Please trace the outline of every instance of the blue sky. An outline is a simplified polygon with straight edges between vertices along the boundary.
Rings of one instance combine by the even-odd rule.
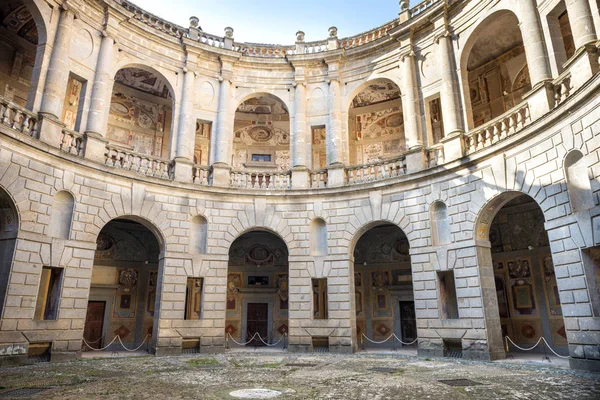
[[[306,41],[326,39],[329,26],[338,26],[338,37],[347,37],[371,29],[397,17],[399,10],[399,0],[211,0],[132,0],[135,4],[161,17],[185,27],[189,26],[189,17],[193,15],[197,16],[204,31],[218,35],[223,35],[223,29],[228,26],[234,27],[234,38],[238,41],[260,43],[291,44],[295,43],[295,33],[299,30],[306,32]],[[417,4],[419,0],[411,0],[411,4]]]

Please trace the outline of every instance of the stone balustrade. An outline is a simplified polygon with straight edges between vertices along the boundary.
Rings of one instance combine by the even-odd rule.
[[[349,167],[346,168],[346,184],[349,185],[359,184],[382,180],[397,177],[406,174],[406,160],[404,155],[386,160],[373,163]]]
[[[339,43],[339,48],[349,49],[364,45],[379,39],[387,35],[388,31],[393,29],[400,25],[400,19],[396,19],[381,26],[366,32],[356,35],[352,37],[341,39]]]
[[[444,164],[445,160],[444,153],[444,148],[442,143],[438,143],[428,148],[427,153],[427,157],[428,167],[431,168],[440,165]]]
[[[409,14],[411,18],[418,16],[422,14],[436,4],[441,2],[441,0],[426,0],[409,9]]]
[[[200,32],[198,37],[198,41],[201,43],[206,44],[206,45],[218,48],[224,48],[224,39],[221,37],[203,32]]]
[[[323,188],[327,187],[327,176],[328,174],[327,169],[319,169],[321,170],[309,171],[310,187],[313,188]]]
[[[199,185],[208,186],[210,182],[210,167],[202,165],[194,165],[192,169],[193,179],[193,183]]]
[[[106,146],[105,159],[105,165],[121,169],[135,172],[146,176],[164,179],[170,179],[171,173],[171,169],[169,161],[164,159],[134,152],[123,147],[110,144]]]
[[[291,174],[289,171],[283,172],[261,172],[239,171],[232,171],[230,177],[230,187],[234,188],[251,189],[265,189],[286,190],[291,188]]]
[[[13,103],[0,95],[0,117],[1,123],[17,131],[32,137],[36,135],[38,120],[37,116],[31,112]]]
[[[186,35],[186,29],[182,27],[167,21],[150,13],[127,1],[121,1],[122,6],[134,14],[134,18],[142,23],[147,25],[168,35],[180,38]]]
[[[125,0],[117,0],[123,7],[134,14],[134,18],[142,23],[176,38],[190,37],[188,30],[180,26],[162,19]],[[282,58],[288,55],[297,54],[295,45],[276,45],[245,43],[235,43],[231,49],[246,56],[255,57],[267,57]],[[402,23],[398,17],[388,23],[363,33],[339,40],[339,48],[350,49],[364,45],[385,37],[388,33]],[[220,36],[199,31],[197,40],[201,43],[218,48],[225,48],[225,38]],[[442,1],[440,0],[425,0],[409,10],[409,17],[412,18],[420,15]],[[309,42],[305,44],[304,54],[320,53],[326,51],[331,50],[328,45],[328,40]]]
[[[305,44],[305,48],[304,52],[305,54],[309,54],[320,53],[328,50],[328,41],[326,40],[320,40],[322,41],[306,42]],[[296,54],[295,51],[294,54]]]
[[[289,54],[293,54],[295,51],[295,46],[290,46],[268,45],[260,44],[242,43],[234,46],[233,50],[240,52],[243,56],[260,57],[284,57]]]
[[[510,136],[524,128],[531,121],[528,103],[524,102],[508,111],[500,116],[473,130],[465,135],[465,150],[466,154],[470,154],[490,146]]]
[[[61,133],[61,138],[59,146],[60,149],[74,155],[79,156],[83,154],[84,147],[83,142],[83,135],[78,132],[64,128]]]
[[[567,70],[556,79],[553,81],[554,95],[554,107],[557,107],[565,101],[571,94],[574,89],[571,82],[571,73]]]

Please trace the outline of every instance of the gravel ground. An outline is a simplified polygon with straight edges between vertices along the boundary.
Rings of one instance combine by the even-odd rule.
[[[141,357],[114,359],[89,359],[66,363],[47,363],[21,367],[0,369],[0,398],[10,398],[25,394],[34,398],[55,399],[146,399],[150,398],[171,399],[233,399],[228,394],[234,390],[250,388],[274,389],[283,392],[277,399],[445,399],[600,399],[600,375],[544,366],[532,365],[476,362],[450,359],[435,359],[367,354],[344,355],[318,354],[273,354],[256,352],[215,355],[203,354],[173,357]],[[472,382],[459,382],[459,386],[450,386],[440,380],[467,379]],[[34,389],[27,392],[14,392],[25,388]]]

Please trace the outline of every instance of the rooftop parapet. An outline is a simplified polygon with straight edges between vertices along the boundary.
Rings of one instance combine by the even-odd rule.
[[[289,55],[311,54],[340,49],[353,49],[371,43],[387,36],[393,30],[401,25],[408,23],[412,19],[422,15],[436,6],[441,6],[447,2],[440,0],[426,0],[411,8],[408,7],[409,2],[405,0],[400,1],[400,16],[382,25],[367,31],[349,37],[337,39],[337,28],[333,27],[329,29],[329,38],[322,40],[304,43],[304,34],[301,41],[305,46],[289,45],[234,42],[232,37],[233,29],[227,26],[226,32],[231,32],[231,36],[220,36],[204,32],[199,25],[199,19],[195,17],[190,17],[190,28],[185,28],[165,20],[144,10],[128,0],[114,0],[133,14],[134,18],[147,25],[159,31],[178,38],[186,37],[212,47],[231,50],[238,52],[245,56],[272,58],[283,58]],[[229,40],[233,41],[231,46],[225,45]],[[451,0],[449,2],[453,3],[459,0]],[[334,34],[330,31],[335,28]]]

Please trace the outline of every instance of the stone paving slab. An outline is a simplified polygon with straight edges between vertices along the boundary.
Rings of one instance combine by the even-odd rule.
[[[600,375],[574,371],[554,366],[505,363],[489,363],[449,359],[435,359],[383,354],[334,355],[330,354],[280,354],[253,352],[215,355],[203,354],[173,357],[138,357],[115,359],[89,359],[66,363],[46,363],[27,366],[0,369],[0,398],[10,398],[13,391],[28,388],[46,388],[42,391],[32,390],[32,398],[61,399],[99,398],[106,399],[146,399],[151,398],[188,399],[233,399],[231,392],[247,389],[267,389],[281,392],[277,399],[467,399],[600,399]]]

